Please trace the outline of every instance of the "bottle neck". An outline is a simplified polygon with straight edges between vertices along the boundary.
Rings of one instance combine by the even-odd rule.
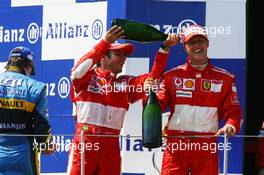
[[[148,24],[139,22],[131,21],[129,20],[116,18],[116,19],[113,20],[111,26],[116,25],[120,27],[124,30],[124,34],[125,38],[122,39],[124,39],[137,41],[142,42],[162,41],[163,41],[167,39],[168,35],[160,31],[154,27]]]
[[[155,92],[154,92],[151,90],[150,90],[148,99],[148,103],[156,103],[156,101],[157,101]]]

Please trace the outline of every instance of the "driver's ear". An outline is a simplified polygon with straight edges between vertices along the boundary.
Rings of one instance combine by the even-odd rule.
[[[24,70],[27,76],[30,76],[31,75],[32,67],[30,65],[26,65],[28,66],[24,67]]]
[[[207,40],[207,49],[209,46],[209,40]]]
[[[104,54],[101,59],[101,62],[104,62],[107,58],[106,54],[105,56]]]
[[[186,45],[187,44],[183,43],[183,47],[185,52],[187,52],[186,49]]]

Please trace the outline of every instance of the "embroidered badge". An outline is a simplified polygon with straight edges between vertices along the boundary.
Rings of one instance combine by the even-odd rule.
[[[202,90],[205,91],[210,91],[211,85],[211,81],[209,80],[202,80]]]

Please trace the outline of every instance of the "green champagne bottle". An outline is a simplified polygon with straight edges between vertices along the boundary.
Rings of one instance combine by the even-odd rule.
[[[163,33],[154,27],[150,25],[143,23],[133,21],[129,20],[121,19],[115,18],[117,19],[113,19],[111,24],[112,26],[116,25],[122,28],[124,31],[125,38],[123,39],[148,43],[146,42],[161,41],[165,41],[168,36],[168,35]]]
[[[159,103],[158,104],[157,98],[155,93],[151,90],[146,103],[143,109],[142,122],[142,138],[143,146],[147,148],[156,148],[161,146],[162,144],[162,114]]]

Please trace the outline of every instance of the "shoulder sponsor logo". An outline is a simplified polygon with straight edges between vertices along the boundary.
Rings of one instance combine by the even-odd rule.
[[[240,104],[239,99],[237,95],[237,89],[234,83],[232,85],[232,91],[231,100],[231,104],[235,105],[239,105]]]
[[[192,98],[192,92],[190,91],[188,91],[176,90],[176,97],[181,97]]]
[[[231,98],[231,104],[235,105],[239,105],[240,103],[238,97],[236,93],[232,93]]]
[[[232,91],[236,93],[237,93],[237,89],[234,83],[232,85]]]

